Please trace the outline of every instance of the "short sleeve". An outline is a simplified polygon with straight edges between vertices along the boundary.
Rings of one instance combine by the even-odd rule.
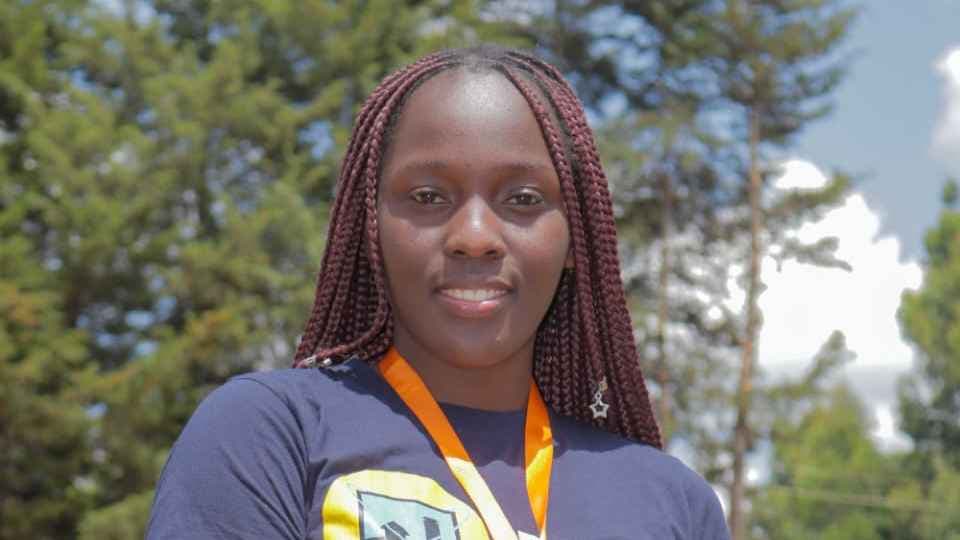
[[[258,380],[238,377],[216,390],[202,402],[184,429],[173,448],[159,480],[146,535],[149,540],[183,539],[303,539],[306,527],[305,495],[307,450],[305,439],[296,416],[283,398]]]
[[[697,540],[730,540],[730,535],[723,509],[717,495],[711,486],[698,475],[691,472],[691,476],[695,477],[693,484],[688,490],[688,497],[695,528],[693,538]]]

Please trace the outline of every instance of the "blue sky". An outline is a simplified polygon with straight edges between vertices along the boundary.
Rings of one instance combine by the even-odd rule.
[[[951,48],[960,46],[960,0],[863,0],[863,10],[849,37],[848,48],[855,53],[847,78],[837,92],[834,112],[801,134],[794,154],[827,169],[838,168],[858,175],[857,190],[862,192],[870,206],[881,214],[881,234],[891,233],[899,237],[905,255],[915,258],[922,256],[922,240],[925,230],[935,223],[940,206],[939,194],[948,172],[960,177],[960,170],[950,170],[944,158],[933,155],[932,144],[934,130],[945,113],[945,79],[935,68],[936,62]]]

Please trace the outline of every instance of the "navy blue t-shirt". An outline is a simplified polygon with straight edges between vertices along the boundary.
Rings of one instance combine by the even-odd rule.
[[[325,370],[285,370],[237,376],[203,401],[175,443],[158,485],[147,534],[148,539],[329,539],[333,538],[445,540],[487,538],[481,519],[421,425],[371,365],[356,360]],[[549,540],[610,539],[665,539],[720,540],[729,538],[720,504],[710,485],[680,462],[658,450],[551,413],[555,447],[547,521]],[[441,404],[478,469],[521,538],[538,536],[526,492],[523,464],[524,411],[494,412]]]

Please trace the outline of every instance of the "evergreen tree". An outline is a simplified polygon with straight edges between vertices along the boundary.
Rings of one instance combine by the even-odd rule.
[[[700,438],[704,410],[716,410],[715,403],[701,403],[703,396],[716,396],[715,388],[729,376],[722,360],[729,350],[732,334],[728,315],[713,316],[727,294],[726,268],[713,263],[724,250],[716,217],[736,198],[738,183],[723,182],[718,170],[721,140],[704,115],[711,106],[711,75],[705,68],[711,54],[708,1],[673,0],[664,2],[556,2],[545,5],[526,5],[526,11],[493,12],[538,43],[538,52],[561,67],[576,88],[591,117],[614,198],[625,283],[644,365],[666,437],[690,440]],[[710,450],[703,463],[715,461]]]
[[[761,318],[755,304],[763,288],[759,280],[760,261],[767,255],[845,269],[847,265],[831,256],[837,240],[828,238],[806,246],[788,233],[841,200],[849,181],[839,174],[823,189],[782,192],[769,187],[779,154],[807,124],[829,112],[829,97],[844,72],[835,52],[854,14],[843,2],[792,2],[680,0],[664,2],[557,2],[533,5],[520,15],[509,13],[540,46],[541,53],[557,62],[571,78],[591,114],[615,200],[625,279],[644,364],[668,441],[693,450],[696,467],[709,481],[726,486],[731,493],[733,526],[743,527],[745,457],[758,438],[767,436],[769,418],[749,420],[756,364],[755,342]],[[745,268],[738,285],[747,292],[742,314],[728,308],[729,286],[737,268]],[[733,356],[740,352],[739,385]]]
[[[923,285],[918,291],[906,291],[903,295],[899,317],[905,337],[915,345],[917,368],[916,373],[901,384],[901,408],[902,428],[915,442],[918,452],[929,457],[940,454],[954,467],[960,467],[960,391],[960,212],[950,206],[955,188],[953,182],[948,182],[945,189],[945,207],[936,226],[927,232],[925,240],[926,261]]]
[[[70,327],[62,317],[63,299],[57,292],[57,261],[46,257],[35,242],[46,232],[35,228],[31,220],[55,194],[43,183],[29,178],[38,161],[30,152],[30,122],[52,106],[63,91],[63,82],[52,72],[61,63],[67,19],[78,7],[77,2],[59,5],[59,17],[52,16],[52,2],[9,2],[0,4],[0,539],[38,538],[49,539],[68,537],[76,520],[90,506],[90,476],[93,463],[89,434],[92,423],[79,388],[93,373],[84,330]]]
[[[489,37],[473,2],[311,2],[130,0],[122,2],[17,2],[0,5],[0,140],[0,224],[3,234],[0,280],[4,326],[0,336],[5,451],[0,456],[0,538],[125,538],[142,531],[152,489],[171,444],[201,398],[234,373],[287,365],[311,303],[337,164],[359,102],[388,71],[430,50]]]
[[[960,311],[957,298],[960,291],[960,213],[956,208],[956,182],[948,179],[942,197],[944,205],[938,224],[927,232],[925,240],[926,259],[923,283],[919,290],[904,292],[898,315],[904,336],[914,344],[916,366],[913,372],[900,381],[900,427],[913,440],[914,449],[904,460],[905,481],[890,496],[894,502],[925,500],[925,504],[917,507],[909,514],[899,516],[897,528],[915,530],[919,538],[960,538],[960,518],[955,510],[960,504],[960,419]]]
[[[615,198],[626,288],[637,331],[637,337],[656,397],[658,417],[669,441],[674,435],[688,441],[701,423],[703,410],[692,406],[694,396],[727,379],[711,369],[719,368],[730,342],[729,318],[715,312],[727,297],[726,268],[719,265],[724,239],[719,236],[718,215],[722,214],[727,201],[733,200],[729,184],[723,184],[710,160],[717,154],[717,141],[699,123],[698,103],[676,100],[657,111],[637,112],[604,123],[598,130]]]
[[[793,256],[816,263],[839,264],[830,258],[831,241],[812,246],[804,246],[783,237],[783,232],[839,198],[847,182],[839,177],[822,190],[812,193],[794,193],[772,205],[764,204],[767,180],[776,169],[772,167],[770,151],[786,145],[810,122],[825,115],[829,109],[828,98],[843,74],[843,65],[835,59],[835,51],[847,31],[854,12],[839,1],[811,0],[725,0],[715,5],[718,50],[715,59],[720,94],[733,111],[730,133],[732,140],[740,141],[732,149],[738,165],[733,172],[744,179],[744,194],[748,209],[744,222],[748,244],[745,250],[743,329],[739,337],[741,356],[736,399],[736,420],[733,439],[733,469],[730,484],[730,523],[734,539],[746,539],[747,519],[745,512],[745,460],[753,442],[750,414],[757,357],[756,339],[762,321],[757,302],[762,290],[759,267],[769,245],[781,243],[780,257]]]
[[[770,484],[761,488],[756,500],[764,502],[756,506],[754,522],[765,538],[788,539],[818,538],[844,540],[885,538],[890,529],[891,511],[886,505],[885,495],[893,482],[895,460],[880,454],[869,435],[869,422],[860,402],[846,386],[841,384],[832,389],[795,424],[782,421],[773,440],[775,447],[774,475]]]
[[[927,235],[928,260],[925,280],[921,290],[905,292],[899,316],[906,336],[917,345],[918,360],[915,372],[904,379],[900,397],[901,427],[914,441],[913,449],[905,452],[881,453],[869,436],[870,423],[862,405],[843,384],[825,391],[831,372],[846,355],[839,335],[833,336],[818,356],[810,372],[803,379],[766,388],[758,396],[762,404],[754,414],[755,422],[772,426],[770,437],[774,452],[771,481],[758,488],[750,533],[761,538],[846,538],[926,540],[960,538],[960,522],[956,509],[960,503],[960,472],[955,463],[956,451],[949,441],[950,412],[937,409],[946,401],[938,391],[950,388],[943,378],[953,358],[942,337],[950,334],[949,274],[955,254],[951,250],[960,231],[955,219],[953,182],[947,182],[944,192],[945,209],[938,224]],[[939,361],[931,360],[931,350]]]
[[[870,435],[873,423],[863,404],[843,381],[835,382],[834,370],[850,356],[843,343],[842,335],[835,333],[822,349],[804,377],[765,388],[757,397],[762,404],[756,415],[772,427],[770,438],[773,450],[770,480],[757,488],[752,518],[751,537],[776,539],[820,538],[841,540],[864,539],[930,540],[956,537],[960,527],[956,511],[960,498],[960,474],[943,460],[935,457],[932,468],[919,467],[914,452],[881,452]]]
[[[107,2],[15,2],[0,4],[0,308],[4,309],[0,344],[2,452],[0,464],[0,538],[126,538],[140,534],[156,478],[170,445],[202,396],[236,372],[286,365],[311,300],[333,183],[353,117],[361,101],[387,71],[428,51],[486,40],[519,45],[538,43],[546,57],[561,60],[592,115],[615,196],[624,247],[624,270],[648,370],[659,389],[661,417],[668,430],[697,447],[709,480],[724,481],[727,441],[716,433],[726,429],[732,391],[729,355],[742,337],[736,314],[722,311],[729,274],[750,222],[742,177],[771,174],[769,151],[823,111],[814,96],[827,96],[836,78],[803,71],[842,36],[849,13],[837,8],[832,17],[804,19],[818,2],[754,2],[742,27],[734,24],[733,0],[672,0],[661,2],[554,2],[549,11],[505,11],[506,2],[450,1],[403,2],[363,1],[170,0]],[[777,234],[835,199],[844,187],[840,180],[824,190],[766,198],[761,246],[784,245],[782,253],[829,265],[829,242],[814,247],[792,244]],[[732,101],[745,119],[758,118],[756,159],[749,161],[747,119],[733,130],[718,122],[717,109]]]
[[[881,454],[869,434],[871,423],[863,405],[843,381],[834,382],[836,369],[851,358],[842,334],[835,332],[823,346],[803,377],[767,387],[757,397],[763,405],[757,415],[771,428],[770,439],[773,450],[770,481],[758,489],[752,519],[752,536],[775,539],[823,538],[828,539],[882,539],[889,533],[892,515],[885,498],[895,481],[896,458]]]

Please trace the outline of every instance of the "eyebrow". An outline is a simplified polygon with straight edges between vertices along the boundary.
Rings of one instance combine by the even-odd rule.
[[[405,173],[421,171],[448,171],[463,165],[434,159],[423,159],[404,162],[395,169],[396,173]],[[531,161],[524,161],[518,160],[499,164],[495,168],[498,172],[545,173],[555,173],[555,168],[551,162]]]

